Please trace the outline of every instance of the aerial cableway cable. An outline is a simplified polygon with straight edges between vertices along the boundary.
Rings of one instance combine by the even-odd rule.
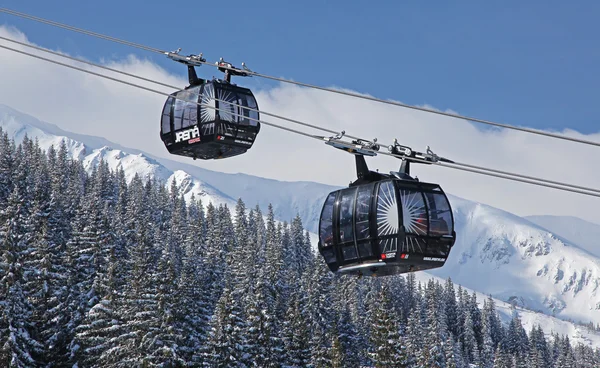
[[[181,89],[179,87],[158,81],[133,74],[92,62],[82,59],[77,58],[30,44],[12,39],[0,36],[0,39],[14,43],[37,50],[85,64],[112,72],[141,80],[177,90]],[[326,128],[279,115],[261,110],[261,114],[269,116],[296,124],[334,134],[340,133],[339,132]],[[220,102],[226,102],[231,105],[235,106],[248,111],[258,112],[258,110],[247,106],[242,106],[215,98],[214,100]],[[355,139],[367,142],[371,142],[370,140],[357,137],[348,134],[344,134],[347,138]]]
[[[572,185],[567,183],[563,183],[532,177],[500,171],[472,165],[439,161],[433,162],[417,158],[411,158],[412,161],[452,168],[464,171],[526,183],[566,191],[597,197],[600,197],[600,190],[598,189]],[[0,48],[38,59],[110,80],[144,90],[165,96],[172,96],[168,93],[105,75],[71,65],[19,50],[2,45],[0,45]],[[258,119],[248,118],[262,124],[322,141],[328,141],[327,137],[315,135]],[[366,148],[361,148],[365,151],[375,154],[381,154],[397,158],[404,158],[404,156],[388,152],[378,152],[378,150]],[[207,108],[220,111],[221,109],[194,101],[191,101],[176,97],[178,99]],[[228,113],[239,116],[243,115],[228,111]]]
[[[524,127],[515,126],[467,116],[407,104],[395,101],[387,100],[351,92],[304,83],[282,78],[259,73],[246,68],[246,72],[248,76],[254,76],[277,81],[338,94],[371,101],[420,111],[487,125],[529,133],[578,143],[600,147],[600,142],[586,140]],[[0,8],[0,12],[72,31],[94,37],[129,46],[146,51],[157,53],[169,56],[177,53],[175,52],[170,52],[94,32],[38,17],[4,8]],[[197,65],[209,65],[217,68],[215,64],[205,61],[197,60]],[[221,66],[220,68],[229,69]]]
[[[109,71],[163,86],[175,89],[178,89],[178,87],[140,76],[122,71],[85,60],[69,56],[40,47],[0,36],[0,39],[4,40],[45,52],[74,61],[86,64]],[[457,162],[452,162],[454,165],[482,171],[489,171],[498,174],[513,176],[529,180],[533,180],[556,185],[564,185],[563,183],[551,180],[520,174],[478,166],[470,164]],[[270,116],[304,126],[330,133],[337,134],[337,132],[327,128],[288,118],[280,115],[274,114],[261,110],[262,114]],[[586,187],[573,184],[566,184],[573,188],[591,191],[595,191],[600,193],[600,190],[596,190]],[[259,110],[244,106],[228,103],[244,110],[257,112]],[[372,143],[370,141],[345,134],[346,137]],[[223,101],[216,98],[215,101]],[[380,145],[386,146],[385,143]],[[384,154],[383,152],[378,152]]]
[[[98,38],[122,44],[128,46],[140,49],[146,51],[158,53],[164,53],[164,51],[154,48],[142,45],[112,37],[98,33],[89,31],[57,22],[37,17],[27,14],[4,8],[0,8],[0,12],[23,18],[45,24],[75,32]]]

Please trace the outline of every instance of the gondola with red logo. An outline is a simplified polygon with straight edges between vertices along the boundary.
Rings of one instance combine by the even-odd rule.
[[[331,192],[326,199],[320,216],[318,249],[331,271],[344,274],[373,275],[390,275],[442,267],[445,262],[456,239],[452,210],[447,197],[441,187],[437,184],[422,182],[410,176],[410,162],[429,163],[436,161],[452,162],[434,154],[430,150],[425,154],[414,151],[407,147],[396,144],[389,148],[393,153],[402,157],[402,164],[399,172],[392,172],[388,175],[368,170],[364,155],[369,153],[343,143],[333,141],[329,144],[355,154],[358,179],[347,188]]]
[[[169,57],[188,66],[189,87],[174,93],[167,99],[162,112],[160,137],[169,153],[204,160],[225,158],[243,154],[252,147],[260,130],[259,113],[257,102],[251,90],[231,83],[231,75],[248,76],[245,71],[234,67],[230,64],[221,60],[218,64],[220,70],[226,74],[224,80],[214,79],[210,81],[198,78],[194,66],[205,61],[201,56],[180,56],[176,53],[169,53]]]

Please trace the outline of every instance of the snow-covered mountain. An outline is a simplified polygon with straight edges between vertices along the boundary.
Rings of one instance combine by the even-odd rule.
[[[67,132],[52,124],[46,123],[4,105],[0,104],[0,127],[19,143],[26,135],[32,138],[37,138],[41,147],[46,149],[53,145],[57,148],[64,139],[71,156],[75,159],[83,161],[86,168],[90,169],[101,160],[106,161],[111,169],[123,168],[129,180],[137,173],[142,177],[152,176],[170,184],[174,179],[183,190],[187,200],[194,194],[206,203],[234,205],[238,198],[243,198],[248,208],[258,205],[265,211],[269,203],[273,204],[276,220],[289,221],[299,213],[305,226],[310,232],[315,232],[318,225],[318,219],[323,201],[328,193],[339,188],[311,182],[285,182],[242,174],[227,174],[204,169],[193,164],[187,164],[153,156],[135,149],[126,148],[102,138]]]
[[[526,331],[530,331],[532,327],[537,325],[541,326],[548,339],[550,334],[557,333],[560,335],[567,335],[576,344],[580,342],[596,347],[600,347],[600,333],[591,330],[586,327],[540,312],[520,307],[508,302],[502,301],[497,298],[493,298],[498,313],[501,319],[504,323],[508,324],[512,318],[513,314],[513,308],[517,312]],[[416,273],[416,280],[424,284],[432,278],[431,274],[427,272]],[[485,301],[490,293],[475,291],[480,309]],[[441,283],[445,282],[443,278],[432,276]],[[469,294],[473,293],[472,289],[465,287]]]
[[[457,241],[444,267],[430,273],[443,277],[451,277],[456,282],[472,289],[484,292],[504,301],[510,301],[526,308],[562,318],[577,321],[589,321],[600,322],[600,296],[597,291],[600,284],[600,259],[594,255],[539,226],[525,219],[493,207],[457,198],[451,197],[456,223]]]
[[[568,242],[576,245],[600,258],[600,225],[576,217],[568,216],[527,216],[525,218],[563,238]]]
[[[428,278],[432,275],[443,278],[451,277],[454,282],[481,293],[480,302],[488,293],[498,300],[499,309],[506,319],[510,314],[508,302],[519,306],[526,327],[536,321],[549,333],[554,330],[580,340],[600,345],[600,335],[588,331],[565,320],[600,323],[600,296],[597,289],[600,284],[600,254],[586,240],[592,241],[598,233],[594,228],[581,228],[584,232],[591,231],[589,236],[583,232],[579,238],[558,226],[561,222],[544,223],[538,218],[529,220],[486,205],[451,196],[458,238],[445,267],[431,272],[418,274],[420,278]],[[168,183],[174,180],[182,187],[187,198],[193,194],[203,199],[204,203],[224,203],[233,206],[237,198],[243,198],[248,206],[260,205],[264,209],[272,202],[277,220],[289,220],[299,213],[306,227],[315,233],[321,208],[326,195],[337,187],[308,182],[284,182],[240,174],[228,174],[211,171],[193,165],[150,156],[140,151],[119,146],[102,138],[73,134],[0,104],[0,127],[19,143],[26,135],[37,138],[42,148],[46,149],[52,145],[57,146],[64,140],[72,157],[82,161],[89,170],[103,159],[113,169],[122,167],[129,179],[137,173],[143,177],[154,176]]]

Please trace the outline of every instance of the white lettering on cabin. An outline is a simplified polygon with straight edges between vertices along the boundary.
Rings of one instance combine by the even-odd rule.
[[[426,261],[445,262],[445,258],[431,257],[423,257],[423,260]]]
[[[196,138],[200,136],[199,128],[196,126],[191,129],[186,130],[182,131],[176,132],[175,143],[176,143],[194,138]]]

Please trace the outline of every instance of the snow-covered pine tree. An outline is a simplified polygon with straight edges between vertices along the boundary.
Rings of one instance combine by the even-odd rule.
[[[539,361],[537,354],[538,352],[541,357],[541,361],[540,364],[546,367],[552,366],[552,360],[550,350],[547,343],[544,333],[540,325],[534,325],[530,333],[530,342],[531,350]]]
[[[419,308],[414,308],[411,312],[408,317],[407,327],[405,336],[406,346],[406,350],[408,353],[408,360],[407,365],[408,367],[417,366],[424,366],[425,362],[424,349],[424,345],[423,326],[421,325],[420,312]]]
[[[15,149],[14,143],[9,140],[7,133],[0,128],[0,208],[5,208],[9,196],[12,192],[13,188],[13,173]]]
[[[29,214],[25,211],[24,196],[20,195],[20,187],[16,186],[8,199],[7,206],[0,211],[0,272],[1,297],[2,303],[0,307],[0,364],[7,367],[33,367],[37,364],[31,354],[42,352],[43,345],[38,342],[32,334],[33,329],[32,320],[33,307],[29,301],[25,288],[27,280],[26,269],[22,261],[30,251],[27,236],[27,225],[29,221]]]
[[[446,281],[444,290],[443,299],[443,304],[445,311],[446,319],[446,323],[449,331],[455,340],[459,335],[458,306],[453,282],[449,277]]]
[[[208,335],[209,309],[205,303],[204,288],[202,284],[203,276],[207,264],[205,257],[206,249],[203,236],[204,220],[202,202],[197,200],[192,196],[188,210],[188,230],[183,244],[184,256],[182,263],[182,270],[178,286],[179,294],[181,319],[179,323],[184,338],[180,347],[181,353],[188,362],[200,360],[201,349],[205,339]]]
[[[310,351],[310,339],[311,333],[309,329],[310,322],[308,318],[309,313],[306,309],[306,296],[301,293],[291,293],[291,302],[286,313],[286,318],[283,323],[281,335],[284,343],[285,353],[284,365],[289,368],[296,368],[305,367],[309,364],[311,356]]]
[[[463,337],[463,355],[467,363],[478,365],[480,364],[479,350],[476,339],[476,335],[474,323],[472,318],[473,314],[468,311],[465,314],[465,321],[463,327],[464,334]]]
[[[246,345],[242,337],[244,333],[244,322],[242,318],[242,311],[239,306],[232,297],[231,285],[227,282],[215,309],[215,313],[211,322],[211,330],[207,345],[209,354],[205,362],[205,366],[214,367],[238,367],[240,368],[248,366],[243,362],[246,358]]]
[[[560,339],[559,354],[554,366],[556,368],[576,368],[576,362],[573,353],[569,338],[565,336],[565,337]]]
[[[442,303],[442,299],[438,293],[439,286],[434,283],[432,278],[428,283],[425,292],[425,299],[427,308],[426,327],[424,333],[425,338],[422,352],[425,365],[429,367],[444,367],[446,359],[443,345],[448,335],[446,322],[447,318]]]
[[[513,309],[513,316],[510,322],[508,329],[506,338],[506,342],[507,350],[513,355],[518,355],[524,357],[528,356],[529,350],[529,340],[525,330],[522,325],[521,321],[516,309]]]
[[[373,363],[377,368],[396,366],[406,366],[408,363],[402,353],[403,342],[399,332],[399,319],[392,307],[389,294],[382,282],[378,282],[377,288],[372,295],[372,301],[373,305],[371,309],[373,326],[372,326],[370,339],[372,350],[370,356]]]
[[[511,357],[507,352],[502,349],[500,345],[496,348],[496,350],[494,355],[494,359],[493,368],[512,368],[512,361]]]

